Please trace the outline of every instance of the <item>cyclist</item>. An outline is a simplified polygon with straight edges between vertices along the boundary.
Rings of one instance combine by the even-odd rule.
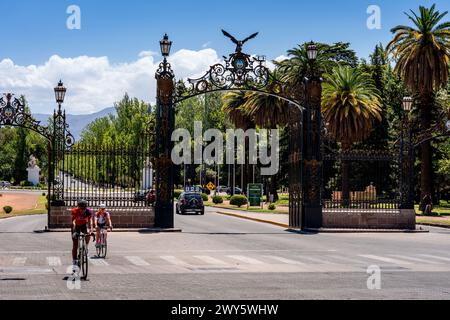
[[[109,227],[109,228],[112,232],[112,228],[113,229],[111,220],[110,213],[106,211],[106,206],[105,204],[101,204],[99,208],[99,210],[95,215],[94,220],[94,224],[96,231],[96,240],[97,238],[96,245],[97,248],[100,244],[100,233],[101,229],[105,228],[107,222]]]
[[[92,210],[88,208],[88,203],[84,200],[80,200],[77,205],[77,208],[71,209],[72,219],[72,226],[71,231],[73,244],[72,251],[73,265],[77,265],[78,238],[78,234],[82,233],[86,234],[86,242],[88,246],[90,239],[90,230],[92,230],[92,223],[93,215]]]

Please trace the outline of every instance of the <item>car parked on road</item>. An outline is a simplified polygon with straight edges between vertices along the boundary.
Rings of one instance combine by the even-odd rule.
[[[200,193],[191,193],[183,192],[180,196],[176,204],[176,213],[179,214],[183,215],[187,213],[194,213],[202,215],[206,214],[205,213],[205,209],[202,197]]]
[[[11,183],[7,181],[0,181],[0,188],[9,188],[11,187]]]

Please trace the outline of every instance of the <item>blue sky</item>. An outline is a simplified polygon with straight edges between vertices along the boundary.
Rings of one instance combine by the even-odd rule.
[[[174,0],[170,1],[154,0],[39,0],[2,0],[0,4],[2,15],[2,26],[0,33],[3,45],[0,54],[0,58],[10,58],[20,64],[37,64],[46,61],[50,55],[55,54],[65,57],[84,55],[95,56],[107,56],[114,62],[130,61],[140,52],[144,50],[158,51],[157,43],[164,32],[168,32],[175,43],[174,50],[183,48],[198,50],[205,44],[215,49],[221,55],[228,53],[233,47],[220,33],[220,29],[224,28],[237,35],[244,36],[256,31],[260,32],[259,38],[248,45],[248,50],[274,58],[283,54],[290,48],[301,42],[312,40],[327,42],[348,41],[361,57],[367,57],[377,42],[387,42],[390,37],[390,28],[398,24],[408,23],[402,12],[410,8],[416,9],[420,4],[427,5],[435,3],[441,11],[450,10],[450,1],[378,0],[345,0],[341,1],[321,0],[310,1],[296,0],[229,0],[225,1],[203,0]],[[82,30],[68,30],[65,26],[67,18],[66,9],[71,4],[79,5],[82,13]],[[381,7],[382,30],[369,30],[366,26],[367,15],[366,10],[371,3]]]
[[[124,83],[122,87],[115,87],[114,91],[128,91],[142,99],[153,100],[154,84],[142,79],[147,75],[152,79],[151,70],[160,58],[158,54],[148,54],[148,52],[159,52],[158,42],[164,33],[168,33],[174,42],[173,51],[181,75],[186,76],[207,68],[207,63],[233,51],[235,46],[219,32],[222,27],[240,39],[259,30],[260,35],[245,46],[246,51],[252,54],[266,55],[270,60],[285,54],[287,50],[303,42],[311,40],[330,43],[339,41],[350,42],[359,57],[367,58],[378,42],[387,43],[391,37],[390,29],[397,24],[410,24],[403,12],[412,9],[417,10],[420,4],[428,6],[435,3],[440,11],[450,10],[450,1],[406,0],[344,0],[340,1],[324,0],[230,0],[224,1],[202,0],[126,0],[1,0],[0,5],[2,15],[0,63],[0,89],[24,92],[40,111],[49,110],[50,97],[41,90],[50,90],[57,78],[62,77],[72,88],[72,98],[69,110],[85,113],[98,111],[100,107],[108,107],[119,97],[118,93],[110,94],[107,88],[82,92],[93,83],[100,87],[102,82],[119,82],[127,77],[117,76],[121,71],[130,74],[141,68],[149,68],[149,74],[139,76],[140,83],[145,82],[140,91],[136,87],[136,82]],[[68,16],[66,12],[68,5],[78,5],[81,10],[81,30],[68,30],[65,25]],[[369,16],[366,11],[369,5],[380,6],[382,29],[370,31],[365,24]],[[93,104],[81,100],[88,94],[101,96],[99,103]],[[93,80],[87,84],[82,82],[90,76]],[[214,51],[201,51],[209,47]],[[128,64],[125,72],[122,64]],[[101,72],[109,74],[100,76]]]

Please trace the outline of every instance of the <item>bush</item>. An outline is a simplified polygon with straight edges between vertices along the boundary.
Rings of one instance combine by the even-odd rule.
[[[276,205],[272,203],[272,205],[271,203],[268,207],[268,209],[273,211],[274,210],[276,209]]]
[[[173,194],[175,199],[178,199],[179,197],[183,192],[183,190],[174,190],[174,193]]]
[[[3,207],[3,209],[6,214],[10,214],[13,210],[14,209],[10,206],[7,206]]]
[[[209,196],[207,194],[203,193],[202,192],[201,196],[204,202],[210,201],[209,200]]]
[[[44,193],[43,191],[42,196],[44,196],[45,198],[46,194],[45,191]]]
[[[248,201],[246,197],[242,195],[234,195],[236,196],[232,196],[230,200],[230,205],[233,205],[239,207],[239,208],[248,203]]]
[[[20,184],[21,187],[30,187],[34,185],[30,182],[28,181],[23,180],[25,181],[21,181]]]
[[[216,204],[222,204],[224,201],[223,197],[219,196],[214,196],[212,199],[213,203]]]

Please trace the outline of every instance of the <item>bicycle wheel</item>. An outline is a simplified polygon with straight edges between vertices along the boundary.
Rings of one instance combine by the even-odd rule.
[[[101,250],[102,250],[102,258],[106,258],[107,250],[107,240],[106,235],[103,235]]]
[[[83,245],[82,252],[82,258],[81,265],[82,277],[85,281],[87,279],[88,273],[88,258],[86,249]]]

